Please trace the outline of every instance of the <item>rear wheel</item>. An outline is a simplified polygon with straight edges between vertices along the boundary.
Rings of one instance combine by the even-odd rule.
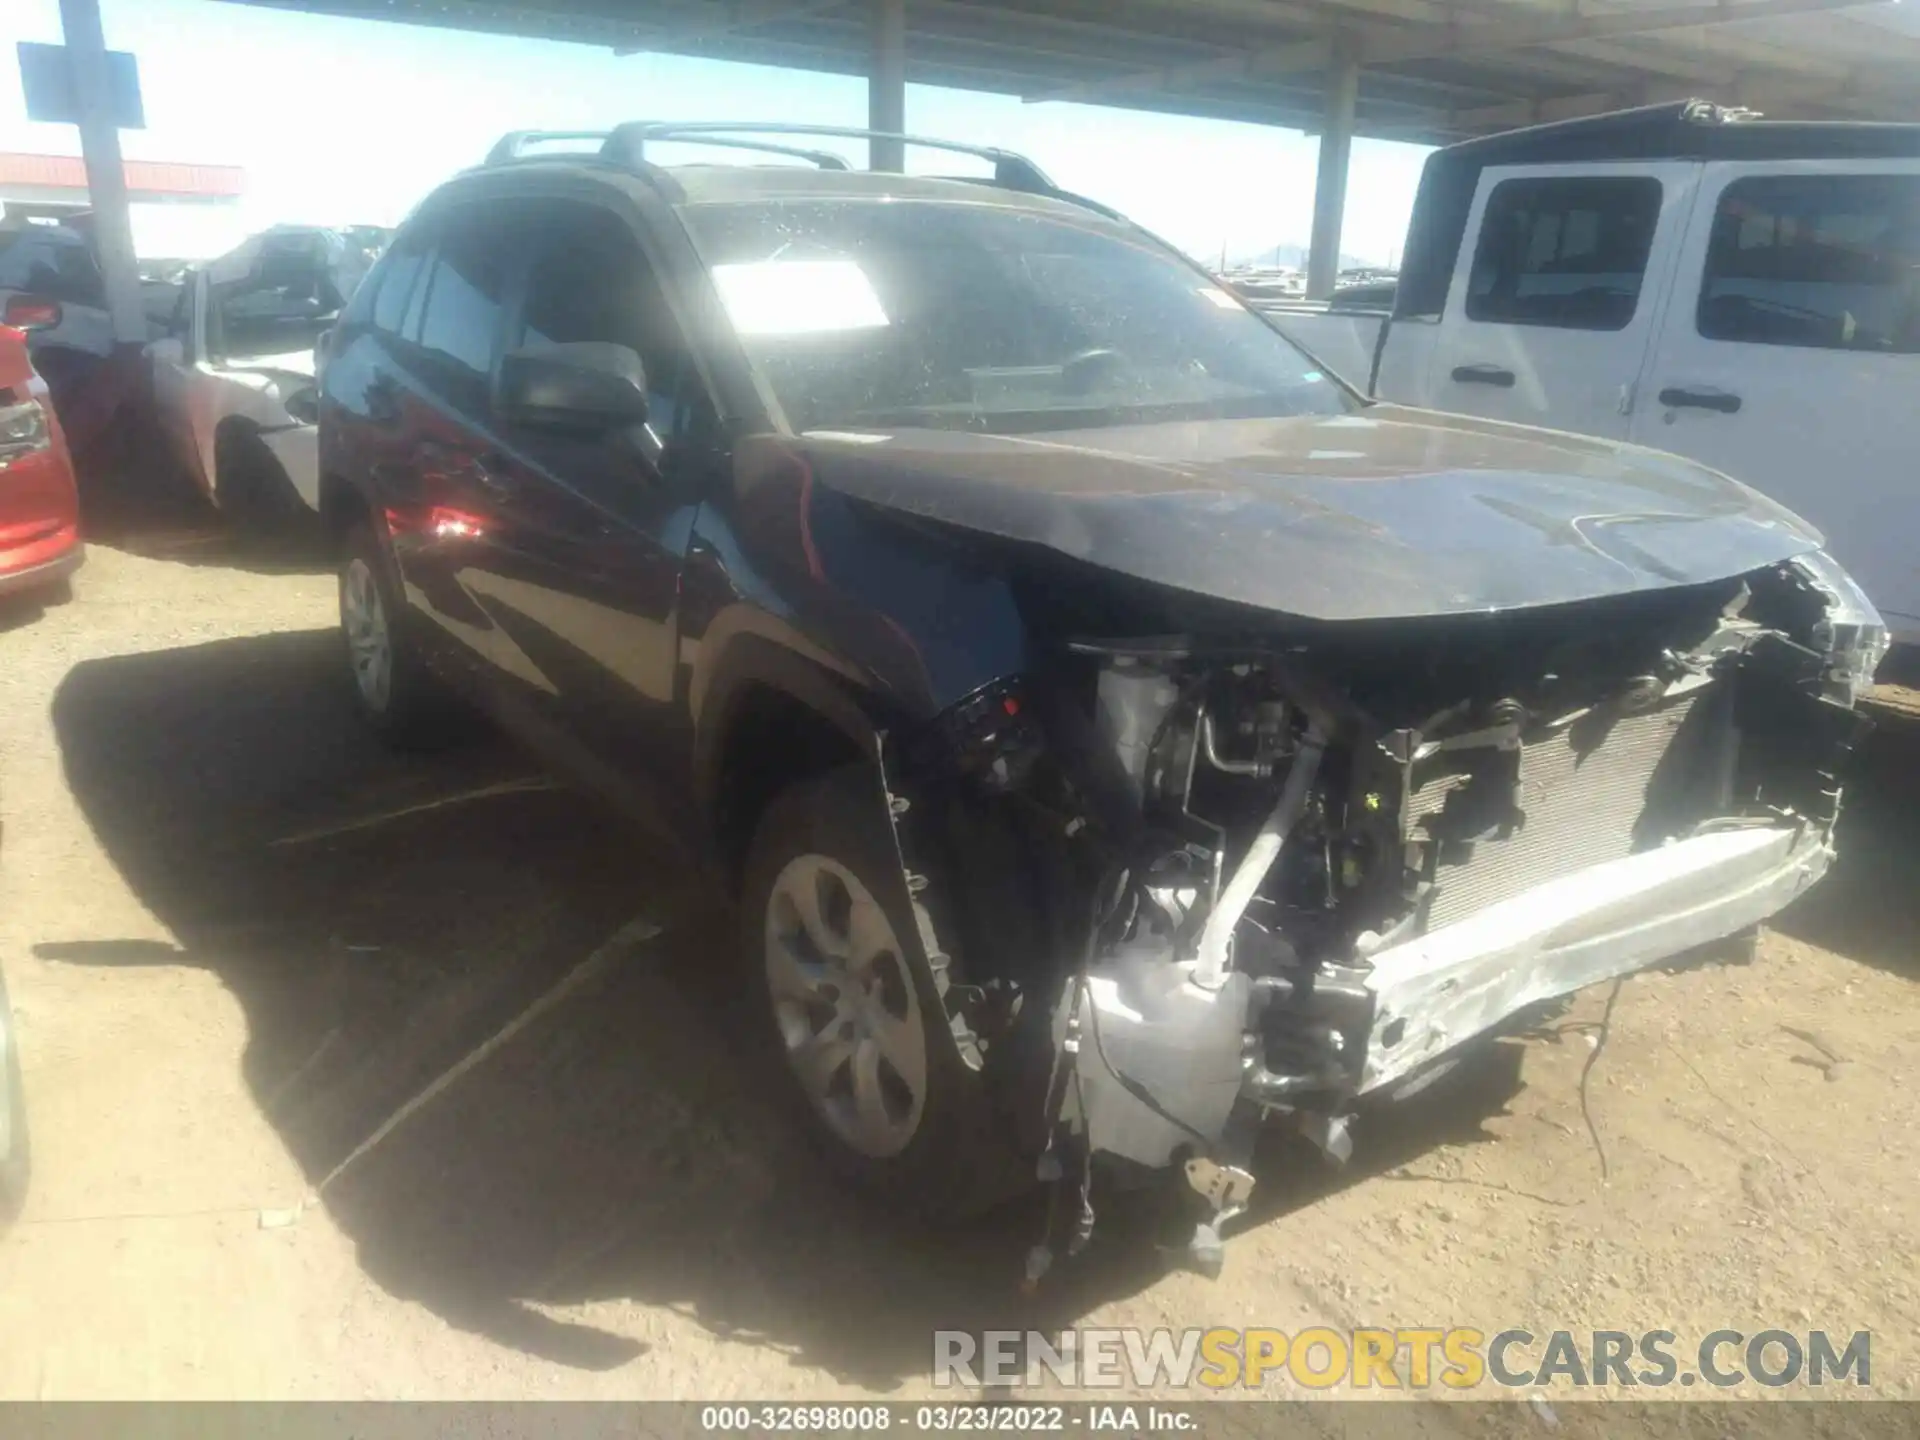
[[[937,981],[922,949],[877,785],[863,766],[797,785],[776,798],[760,822],[748,861],[741,911],[743,974],[760,1032],[772,1045],[792,1103],[834,1167],[867,1192],[941,1219],[979,1212],[1019,1186],[1011,1150],[998,1138],[977,1074],[959,1058]]]
[[[356,709],[382,739],[399,748],[416,749],[445,743],[459,734],[458,711],[419,656],[402,624],[403,610],[390,559],[370,520],[361,520],[348,532],[339,574],[339,606],[345,653]]]

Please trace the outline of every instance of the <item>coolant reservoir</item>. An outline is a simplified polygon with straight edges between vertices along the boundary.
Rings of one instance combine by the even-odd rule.
[[[1148,938],[1117,949],[1088,974],[1088,995],[1081,1005],[1078,1064],[1085,1131],[1092,1149],[1119,1155],[1155,1169],[1169,1164],[1180,1146],[1199,1151],[1220,1137],[1240,1090],[1251,985],[1245,973],[1231,972],[1220,990],[1204,990],[1190,982],[1190,966],[1174,963],[1166,939]],[[1152,1096],[1157,1110],[1115,1079],[1116,1071]],[[1071,980],[1056,1025],[1062,1034],[1073,997]]]

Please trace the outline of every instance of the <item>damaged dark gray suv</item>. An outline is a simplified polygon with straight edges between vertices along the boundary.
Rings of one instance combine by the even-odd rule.
[[[958,1212],[1003,1195],[1008,1175],[1062,1186],[1061,1241],[1083,1236],[1090,1184],[1168,1170],[1195,1198],[1194,1258],[1217,1264],[1218,1223],[1245,1204],[1257,1124],[1281,1116],[1339,1154],[1358,1098],[1407,1092],[1534,1005],[1753,926],[1826,870],[1855,702],[1888,643],[1879,616],[1802,521],[1724,476],[1646,449],[1363,402],[1183,257],[1009,153],[947,145],[992,163],[986,180],[854,172],[800,138],[864,132],[636,125],[594,137],[514,134],[412,216],[321,349],[323,512],[342,544],[343,655],[367,720],[397,741],[434,739],[450,694],[478,704],[559,768],[695,849],[739,900],[741,972],[803,1116],[856,1179],[905,1203]],[[656,166],[647,151],[686,140],[804,164]]]

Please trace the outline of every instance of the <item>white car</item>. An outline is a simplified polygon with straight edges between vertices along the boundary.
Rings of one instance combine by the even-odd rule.
[[[327,229],[278,226],[187,275],[165,336],[147,346],[157,421],[178,461],[217,507],[248,527],[269,530],[295,524],[318,507],[317,437],[313,396],[314,343],[334,321],[371,261],[365,247]]]

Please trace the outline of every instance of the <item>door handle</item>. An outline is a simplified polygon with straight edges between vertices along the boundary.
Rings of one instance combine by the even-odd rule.
[[[1740,396],[1717,390],[1671,387],[1659,391],[1658,398],[1661,404],[1673,408],[1698,408],[1726,414],[1736,414],[1742,407],[1742,400]]]
[[[1451,377],[1455,382],[1490,385],[1499,388],[1513,388],[1517,379],[1511,370],[1489,364],[1471,364],[1455,367],[1451,372]]]
[[[499,456],[490,453],[477,454],[462,447],[435,440],[422,440],[415,450],[421,468],[437,471],[447,481],[476,484],[496,500],[505,499],[517,489],[514,477]]]

